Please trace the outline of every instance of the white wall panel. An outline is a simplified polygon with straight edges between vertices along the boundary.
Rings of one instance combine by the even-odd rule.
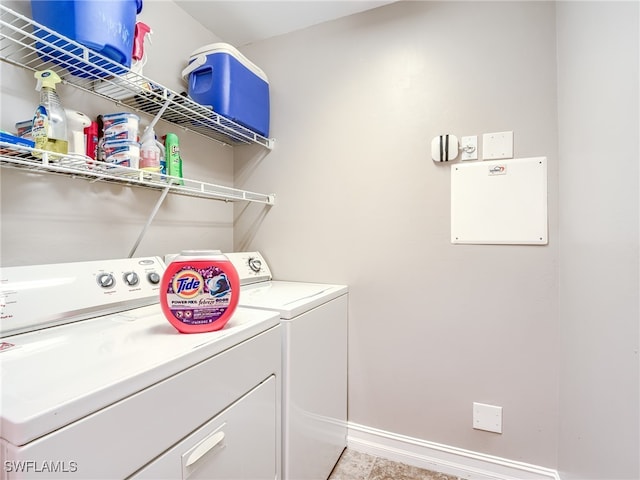
[[[235,155],[236,187],[277,193],[277,205],[269,210],[259,206],[235,208],[235,248],[262,250],[276,278],[350,284],[349,376],[349,421],[391,432],[548,467],[556,465],[558,391],[557,376],[557,174],[555,8],[552,2],[400,2],[244,47],[243,52],[266,72],[272,85],[272,134],[277,140],[275,149],[263,158],[244,148]],[[433,163],[430,152],[431,138],[444,132],[461,136],[513,130],[515,157],[548,157],[549,245],[451,245],[450,165]],[[503,407],[503,435],[472,429],[473,401]]]

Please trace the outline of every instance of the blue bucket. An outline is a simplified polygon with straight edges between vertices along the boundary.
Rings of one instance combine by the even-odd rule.
[[[66,66],[71,74],[86,78],[104,77],[114,74],[121,74],[126,71],[112,64],[113,62],[130,68],[134,40],[136,16],[142,9],[142,0],[31,0],[32,17],[34,21],[114,61],[106,62],[95,55],[89,54],[88,63],[82,60],[82,50],[59,37],[36,27],[34,33],[41,40],[35,44],[43,60]],[[104,70],[94,67],[101,66]],[[62,53],[61,49],[69,54]]]

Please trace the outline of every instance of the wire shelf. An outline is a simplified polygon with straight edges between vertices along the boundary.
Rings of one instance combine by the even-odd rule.
[[[3,61],[35,72],[47,68],[54,68],[63,81],[80,89],[108,99],[138,112],[155,115],[168,103],[166,110],[162,113],[161,119],[185,129],[226,144],[257,144],[269,149],[273,148],[274,140],[262,136],[218,114],[211,109],[171,90],[76,42],[71,40],[40,24],[0,4],[0,57]]]
[[[63,155],[52,152],[0,142],[0,167],[20,169],[36,173],[59,174],[94,181],[115,183],[123,185],[136,186],[160,190],[168,189],[169,193],[195,197],[233,202],[238,201],[246,201],[274,205],[275,201],[275,195],[262,194],[194,180],[169,176],[160,173],[119,166],[109,163],[94,160],[89,157],[78,154],[71,154]]]

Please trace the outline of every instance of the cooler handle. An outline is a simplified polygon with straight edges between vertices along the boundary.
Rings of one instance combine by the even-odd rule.
[[[206,63],[207,59],[206,55],[198,55],[182,72],[182,76],[183,80],[188,82],[188,76],[194,71],[198,68]]]

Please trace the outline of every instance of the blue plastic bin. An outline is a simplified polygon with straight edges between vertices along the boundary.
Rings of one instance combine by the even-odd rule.
[[[107,57],[117,63],[129,68],[131,63],[136,20],[136,15],[142,10],[142,0],[31,0],[32,17],[34,21],[53,30],[63,36]],[[43,41],[36,43],[42,59],[63,65],[72,65],[68,69],[73,75],[84,77],[104,77],[110,74],[122,74],[124,70],[111,65],[90,54],[88,64],[75,58],[83,56],[80,49],[41,29],[35,29],[35,35]],[[91,66],[98,65],[109,71],[106,73]],[[58,48],[70,53],[69,55],[59,52]],[[51,47],[53,43],[57,48]]]
[[[189,65],[182,72],[183,78],[188,81],[188,94],[197,103],[212,107],[215,112],[265,137],[269,135],[270,108],[268,79],[262,70],[252,63],[230,44],[217,43],[200,48],[191,54]]]

